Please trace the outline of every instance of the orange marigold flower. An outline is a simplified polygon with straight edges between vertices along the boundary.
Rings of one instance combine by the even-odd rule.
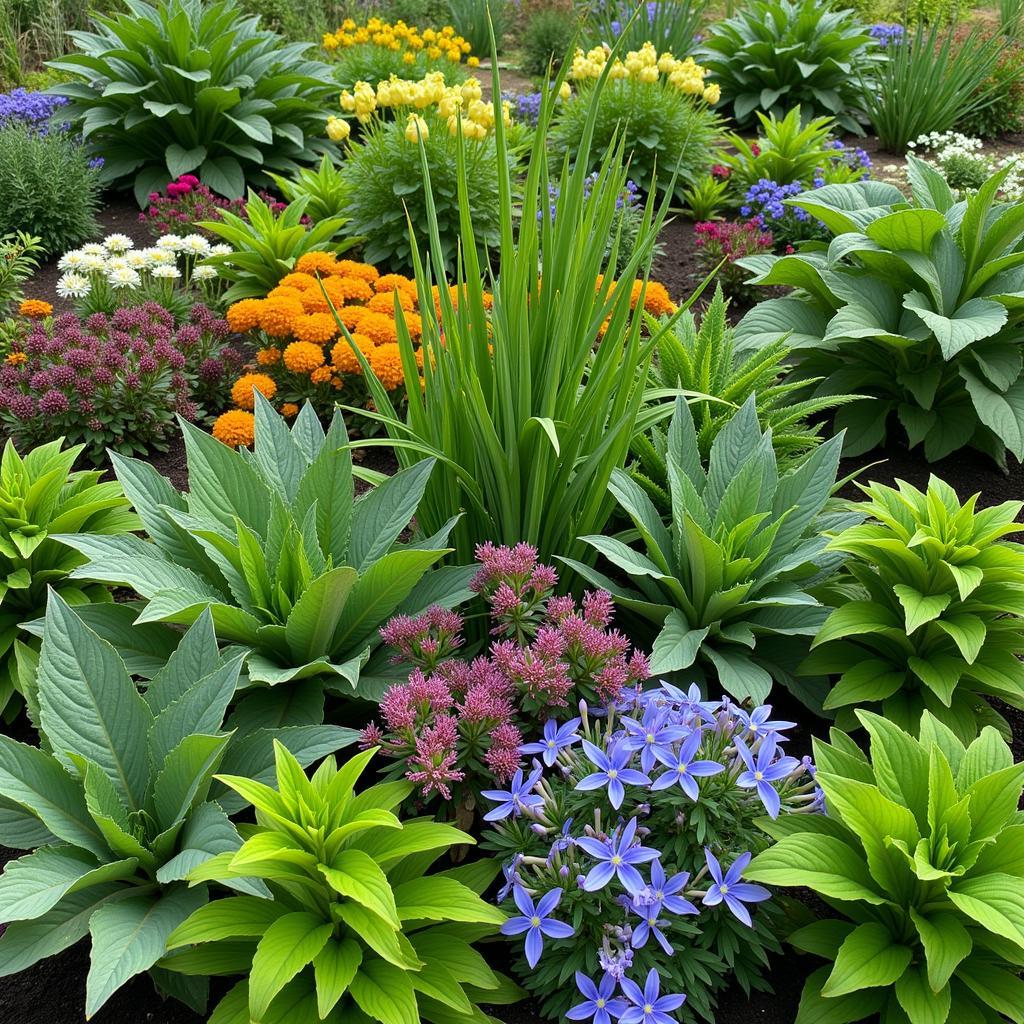
[[[232,401],[240,409],[252,411],[255,403],[254,394],[254,389],[259,391],[268,401],[273,398],[277,390],[276,382],[270,377],[261,373],[249,373],[238,378],[232,387],[231,394]]]
[[[378,378],[387,390],[393,390],[401,385],[404,381],[404,373],[399,346],[395,343],[387,343],[375,347],[370,353],[368,357],[371,367]]]
[[[342,260],[337,261],[335,273],[347,277],[360,279],[369,283],[376,281],[380,275],[376,267],[370,264],[351,260]]]
[[[415,302],[411,295],[406,291],[396,289],[388,291],[382,291],[372,297],[366,304],[366,308],[385,313],[393,313],[395,298],[397,294],[400,308],[411,313],[415,308]]]
[[[359,362],[348,341],[343,336],[333,347],[331,351],[332,366],[340,373],[361,374],[362,370]],[[360,333],[353,333],[351,337],[359,351],[368,357],[375,346],[371,339]]]
[[[19,306],[19,313],[24,316],[35,319],[46,317],[52,313],[53,307],[50,303],[37,299],[24,299]]]
[[[255,424],[254,415],[250,412],[236,409],[227,411],[217,418],[212,429],[213,437],[232,448],[240,446],[249,446],[253,443]]]
[[[380,276],[373,284],[377,292],[385,292],[391,290],[401,290],[408,291],[414,298],[417,294],[417,286],[415,281],[404,275],[392,273]]]
[[[313,370],[310,375],[310,379],[313,384],[322,384],[327,383],[331,380],[333,375],[331,367],[324,365]]]
[[[333,254],[320,251],[312,251],[304,254],[297,259],[294,269],[298,272],[312,275],[317,272],[324,274],[330,274],[337,273],[337,262]]]
[[[385,314],[372,311],[368,311],[359,321],[359,330],[373,341],[377,345],[397,342],[397,330],[393,318]]]
[[[337,310],[344,305],[346,299],[346,290],[341,278],[335,277],[331,277],[323,279],[323,291]]]
[[[299,373],[308,373],[324,364],[325,358],[322,347],[318,344],[306,341],[297,341],[288,345],[284,351],[283,358],[285,366],[289,371]]]
[[[242,300],[231,305],[226,312],[226,320],[231,330],[236,333],[245,333],[253,330],[260,325],[260,316],[264,301],[260,299],[251,298]]]
[[[306,273],[292,272],[281,279],[278,284],[278,287],[285,287],[297,289],[302,292],[319,288],[317,278],[311,274]]]
[[[336,293],[342,295],[345,301],[351,301],[366,302],[375,294],[370,284],[365,280],[354,277],[336,277]]]
[[[18,365],[27,361],[27,354],[22,351],[12,351],[6,358],[6,363],[10,365]]]
[[[358,330],[360,322],[367,316],[374,315],[372,312],[361,306],[351,306],[338,310],[338,315],[345,327],[351,331]]]
[[[422,319],[417,313],[410,311],[404,311],[404,319],[411,338],[418,341],[422,335]]]
[[[298,414],[299,410],[299,407],[296,403],[288,402],[282,404],[280,411],[285,418],[292,418]]]
[[[317,312],[296,317],[293,323],[293,335],[301,342],[310,342],[323,344],[333,339],[337,333],[337,327],[333,316],[327,312]]]
[[[648,281],[644,295],[644,309],[649,313],[655,316],[668,315],[676,312],[678,307],[671,299],[665,286],[655,281]]]
[[[318,287],[316,291],[311,290],[303,293],[301,297],[301,302],[306,313],[327,313],[329,309],[328,301]]]
[[[264,332],[273,337],[288,337],[291,333],[294,319],[304,313],[301,302],[294,298],[267,298],[261,307],[259,322]]]
[[[281,349],[277,347],[270,347],[259,349],[256,354],[256,360],[259,365],[264,366],[269,366],[277,364],[281,358]]]

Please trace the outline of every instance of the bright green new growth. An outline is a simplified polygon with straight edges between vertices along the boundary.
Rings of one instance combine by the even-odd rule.
[[[44,615],[48,588],[57,589],[65,601],[73,605],[112,600],[106,586],[68,577],[85,560],[73,549],[53,538],[53,534],[119,535],[139,529],[142,523],[131,511],[120,485],[114,481],[101,483],[102,471],[71,471],[84,445],[61,450],[63,438],[35,448],[23,459],[8,439],[0,459],[0,714],[19,691],[26,695],[32,711],[32,698],[19,677],[17,658],[19,643],[30,640],[20,626]],[[32,651],[21,649],[31,659]]]
[[[816,701],[803,682],[791,678],[796,659],[829,614],[810,589],[833,573],[842,556],[827,553],[823,530],[849,525],[850,516],[822,512],[835,484],[842,437],[830,439],[779,475],[770,429],[761,432],[752,395],[712,442],[707,470],[700,455],[692,415],[680,397],[667,435],[666,460],[671,514],[667,525],[641,486],[622,470],[614,471],[609,488],[632,521],[643,545],[639,550],[618,538],[592,535],[581,538],[629,577],[635,589],[625,587],[584,564],[564,559],[591,583],[608,590],[621,605],[661,628],[652,648],[651,675],[701,667],[736,699],[764,703],[775,677],[812,704]]]
[[[843,575],[836,579],[831,603],[837,606],[815,639],[805,670],[841,676],[824,702],[825,709],[841,709],[836,722],[844,728],[856,728],[852,708],[870,706],[913,735],[925,709],[967,743],[984,724],[995,725],[1008,738],[1011,728],[985,698],[993,695],[1014,707],[1024,708],[1024,667],[1018,657],[1024,650],[1024,546],[1001,539],[1017,529],[1022,502],[1008,502],[976,512],[977,494],[962,505],[951,487],[932,476],[926,494],[900,480],[896,489],[875,483],[862,488],[868,499],[855,506],[869,518],[834,537],[828,548],[847,554]]]
[[[351,238],[339,243],[333,240],[346,222],[342,216],[325,216],[317,219],[308,227],[301,222],[308,207],[311,213],[318,199],[311,190],[292,199],[283,211],[276,215],[251,189],[248,194],[245,218],[224,209],[221,221],[201,221],[198,225],[223,239],[231,246],[232,252],[208,257],[204,262],[217,268],[219,277],[233,283],[222,298],[227,304],[246,298],[263,297],[291,272],[300,256],[313,251],[343,252],[359,241]],[[293,186],[297,191],[302,184]]]
[[[22,285],[38,271],[40,259],[45,252],[40,238],[21,230],[9,233],[3,233],[4,224],[0,223],[0,320],[10,313],[10,307],[23,299]]]
[[[337,89],[327,64],[304,57],[310,43],[288,43],[275,33],[261,29],[258,17],[244,17],[233,0],[204,3],[199,0],[127,0],[127,12],[113,16],[93,16],[93,32],[71,32],[79,51],[48,64],[74,77],[51,90],[72,100],[65,113],[80,126],[87,144],[106,159],[100,175],[104,182],[132,184],[137,202],[144,206],[148,194],[184,173],[195,173],[210,189],[229,197],[242,197],[247,183],[269,185],[268,171],[292,173],[330,148],[322,134],[326,119],[325,103]]]
[[[480,897],[497,872],[498,861],[487,859],[425,876],[432,863],[454,845],[474,840],[454,827],[425,819],[398,820],[393,811],[415,788],[406,781],[378,783],[356,795],[355,784],[377,750],[364,751],[339,767],[329,756],[309,779],[292,756],[277,744],[277,789],[242,777],[220,777],[255,807],[257,825],[243,826],[244,844],[202,864],[190,877],[193,884],[256,879],[269,890],[272,900],[246,895],[217,900],[196,911],[169,936],[168,948],[196,947],[167,957],[161,965],[186,975],[249,975],[232,989],[210,1017],[210,1024],[367,1024],[371,1020],[386,1024],[484,1024],[488,1019],[475,1003],[513,1002],[522,994],[510,980],[492,971],[470,943],[496,932],[505,915]]]
[[[315,226],[326,219],[343,216],[348,191],[341,171],[335,167],[330,155],[325,153],[318,167],[302,169],[293,177],[277,174],[271,174],[277,190],[289,204],[305,196],[309,196],[304,212]]]
[[[805,386],[800,382],[783,382],[788,371],[786,338],[782,337],[753,353],[736,352],[733,331],[726,319],[727,304],[719,286],[698,327],[694,316],[687,311],[678,319],[673,330],[662,335],[651,371],[652,382],[657,388],[676,389],[710,397],[690,403],[697,434],[697,444],[702,463],[709,460],[712,443],[741,405],[754,395],[757,421],[772,432],[772,443],[780,468],[785,468],[820,442],[821,424],[808,424],[808,417],[854,398],[831,396],[795,401],[793,392]],[[630,448],[637,461],[630,467],[631,476],[643,487],[663,516],[670,511],[667,471],[667,433],[655,424],[649,432],[635,437]]]
[[[272,738],[280,737],[306,765],[355,740],[355,731],[332,726],[251,731],[245,737],[223,730],[223,718],[236,689],[242,657],[219,653],[209,612],[201,615],[142,695],[115,650],[92,631],[57,594],[51,593],[35,685],[38,700],[40,748],[0,735],[0,831],[5,845],[35,852],[9,862],[0,880],[0,918],[9,924],[0,939],[0,978],[23,970],[92,934],[92,961],[87,980],[86,1014],[91,1017],[130,977],[151,969],[158,988],[200,1009],[206,1004],[206,984],[180,980],[154,967],[172,930],[207,900],[206,889],[184,885],[187,872],[214,855],[242,844],[222,805],[210,797],[218,767],[260,778],[273,768]],[[232,882],[241,892],[267,894],[259,882]]]
[[[994,1024],[1007,1018],[1017,1024],[1024,1022],[1024,981],[1018,975],[1024,963],[1024,814],[1017,810],[1024,783],[1024,764],[1013,764],[1012,754],[995,729],[987,727],[967,748],[934,717],[924,714],[919,741],[880,716],[861,711],[857,713],[871,737],[871,761],[845,733],[833,729],[830,744],[814,739],[815,776],[825,795],[826,816],[795,815],[762,825],[778,842],[753,860],[744,877],[771,885],[809,887],[841,916],[809,924],[789,936],[793,946],[833,962],[808,977],[795,1024],[862,1021],[878,1013],[887,1024]]]
[[[926,163],[910,155],[907,166],[913,197],[911,204],[894,185],[871,181],[826,186],[788,201],[821,220],[835,236],[827,249],[809,248],[788,256],[752,256],[738,262],[757,273],[754,284],[794,286],[796,294],[761,302],[736,328],[740,344],[761,345],[791,329],[790,344],[801,353],[800,374],[825,376],[816,393],[865,394],[878,399],[853,404],[837,413],[835,426],[847,428],[847,454],[861,453],[882,444],[891,420],[897,417],[912,447],[924,441],[924,457],[933,462],[969,443],[1005,466],[1005,450],[1024,460],[1024,387],[1019,329],[1024,320],[1024,253],[1017,250],[1024,233],[1024,204],[998,204],[995,197],[1010,168],[995,173],[976,194],[958,203],[943,178]]]
[[[219,639],[250,649],[245,668],[251,682],[273,685],[318,677],[344,695],[360,694],[360,669],[379,640],[378,628],[399,610],[414,614],[433,604],[451,605],[471,596],[466,586],[471,570],[449,569],[425,575],[446,554],[445,542],[455,520],[445,523],[435,535],[402,546],[395,543],[415,513],[434,463],[431,459],[387,479],[354,502],[353,468],[343,418],[336,414],[326,436],[310,404],[302,408],[291,429],[257,392],[254,452],[233,450],[187,422],[183,422],[190,490],[181,494],[148,463],[112,456],[116,474],[141,517],[150,538],[61,537],[90,560],[76,575],[132,588],[148,602],[137,621],[189,624],[209,607]],[[279,698],[286,703],[293,698],[283,691]]]

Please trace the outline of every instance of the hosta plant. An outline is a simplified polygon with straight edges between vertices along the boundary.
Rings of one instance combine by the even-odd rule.
[[[847,729],[856,726],[853,707],[872,707],[907,731],[915,734],[924,709],[968,743],[984,724],[997,725],[1008,738],[1010,728],[986,698],[995,697],[1017,708],[1024,708],[1024,667],[1018,657],[1024,652],[1024,546],[1002,538],[1018,529],[1019,500],[976,511],[977,494],[962,505],[952,487],[932,476],[925,493],[900,480],[894,488],[875,483],[862,488],[867,498],[856,506],[868,519],[836,535],[828,547],[847,556],[843,574],[836,579],[831,603],[837,606],[815,639],[805,671],[839,676],[823,707],[839,710],[838,724]]]
[[[133,588],[147,602],[137,622],[191,623],[208,607],[220,639],[249,649],[246,668],[250,682],[272,685],[319,677],[344,694],[352,695],[371,647],[379,643],[378,628],[399,609],[412,613],[467,597],[468,572],[452,568],[426,577],[427,570],[443,557],[451,522],[433,536],[404,545],[394,543],[413,517],[433,465],[432,459],[387,479],[355,502],[350,449],[341,414],[335,416],[326,435],[310,405],[299,413],[291,430],[257,393],[254,452],[233,450],[189,423],[183,423],[190,491],[181,494],[148,463],[116,457],[113,466],[150,535],[107,538],[65,535],[62,539],[90,560],[77,571],[78,576]]]
[[[142,525],[131,509],[118,482],[100,482],[102,471],[75,471],[71,470],[84,445],[62,449],[63,438],[32,449],[23,458],[9,439],[0,458],[0,656],[0,715],[23,687],[17,668],[17,643],[30,640],[19,626],[44,614],[48,588],[58,591],[67,603],[76,605],[111,600],[109,590],[101,584],[69,579],[70,573],[85,560],[75,550],[52,538],[52,534],[79,533],[101,535],[128,534]]]
[[[92,959],[86,983],[85,1016],[92,1016],[129,978],[149,970],[158,988],[201,1010],[206,1002],[206,981],[177,978],[155,966],[173,929],[207,901],[207,886],[194,887],[184,882],[191,869],[217,854],[237,849],[242,842],[214,791],[217,767],[262,778],[273,765],[272,740],[280,736],[307,764],[352,741],[354,732],[334,726],[259,731],[241,740],[223,728],[223,717],[236,689],[242,657],[219,653],[209,613],[200,617],[144,693],[140,693],[116,651],[89,629],[57,594],[51,595],[36,676],[40,746],[27,745],[0,734],[0,826],[5,846],[34,851],[8,863],[0,881],[0,915],[7,926],[0,939],[0,977],[17,973],[91,935]],[[242,892],[268,896],[261,882],[240,879],[227,882]]]
[[[795,816],[762,825],[778,842],[755,858],[745,874],[768,885],[810,888],[837,914],[796,930],[788,939],[795,947],[831,962],[808,977],[795,1024],[876,1019],[899,1024],[1024,1021],[1024,900],[1024,864],[1021,854],[1024,820],[1017,806],[1024,788],[1024,763],[1014,764],[1011,752],[995,730],[987,727],[967,748],[947,728],[926,713],[918,741],[884,718],[863,711],[857,713],[872,739],[870,760],[846,734],[834,729],[830,744],[815,739],[816,779],[825,796],[826,817]]]
[[[217,193],[233,198],[244,194],[247,182],[269,185],[268,171],[294,172],[327,150],[322,134],[327,117],[325,102],[334,88],[329,66],[304,56],[309,43],[288,43],[275,33],[261,29],[258,17],[245,17],[233,0],[204,3],[199,0],[129,0],[125,13],[93,17],[94,31],[70,33],[79,51],[49,63],[72,78],[52,90],[71,99],[64,114],[80,127],[86,144],[104,158],[101,180],[134,188],[137,203],[144,207],[148,195],[184,173],[192,173]]]
[[[813,247],[790,255],[752,257],[742,263],[758,273],[755,284],[794,286],[795,294],[761,303],[745,317],[736,331],[741,344],[757,346],[789,329],[791,346],[801,351],[800,375],[824,376],[817,393],[860,393],[877,399],[851,404],[838,412],[835,426],[847,428],[847,454],[863,452],[883,443],[894,420],[899,423],[912,447],[924,442],[924,457],[933,462],[966,445],[978,448],[1004,466],[1006,450],[1024,459],[1024,388],[1019,330],[1024,320],[1024,253],[1017,248],[1024,235],[1024,204],[997,203],[996,194],[1010,167],[995,174],[976,193],[958,203],[940,173],[914,156],[907,157],[912,202],[891,184],[870,181],[825,186],[788,201],[825,224],[834,237],[828,249]]]
[[[791,677],[796,662],[829,614],[810,589],[827,578],[843,559],[839,553],[829,552],[822,531],[849,523],[850,515],[823,511],[835,483],[842,438],[831,438],[780,474],[769,430],[761,432],[752,395],[713,441],[706,467],[700,455],[693,416],[679,398],[667,435],[666,462],[670,511],[667,525],[641,485],[622,469],[613,472],[609,489],[633,523],[640,546],[631,546],[619,537],[594,535],[581,537],[632,584],[622,585],[586,564],[568,560],[587,581],[607,589],[620,604],[659,629],[653,644],[650,667],[654,675],[699,667],[738,700],[764,701],[775,677],[813,703],[809,687]]]
[[[498,871],[497,863],[485,860],[426,876],[428,868],[453,845],[474,842],[470,836],[451,826],[424,819],[398,820],[393,811],[414,789],[408,782],[381,783],[356,794],[354,786],[376,751],[372,748],[339,767],[331,756],[308,778],[285,748],[277,744],[277,789],[245,777],[223,776],[224,781],[255,807],[258,824],[244,827],[245,844],[199,866],[190,876],[194,885],[214,881],[228,885],[254,877],[271,892],[272,900],[244,894],[212,902],[197,910],[169,936],[172,953],[162,964],[186,976],[207,974],[248,975],[229,991],[210,1018],[210,1024],[241,1022],[311,1024],[375,1020],[385,1024],[460,1024],[487,1020],[476,1004],[515,1001],[519,989],[491,969],[471,945],[476,939],[496,932],[506,916],[479,897]]]

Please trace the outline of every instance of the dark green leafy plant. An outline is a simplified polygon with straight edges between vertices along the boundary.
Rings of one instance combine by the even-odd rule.
[[[238,849],[242,842],[222,807],[211,795],[218,766],[257,777],[273,766],[273,738],[288,743],[305,764],[355,740],[355,731],[336,727],[260,731],[244,743],[223,730],[222,719],[236,687],[243,657],[219,653],[210,613],[201,614],[144,694],[140,694],[116,651],[88,628],[57,594],[51,595],[36,679],[41,747],[29,746],[0,734],[0,817],[5,845],[35,852],[9,862],[0,880],[0,914],[8,925],[0,939],[0,977],[17,973],[91,935],[92,959],[86,985],[85,1016],[90,1017],[131,977],[149,970],[158,988],[202,1011],[206,1001],[206,980],[182,979],[155,966],[172,931],[207,900],[207,889],[184,884],[190,870],[217,854]],[[255,897],[269,895],[260,881],[239,878],[226,883]]]
[[[528,17],[522,33],[521,44],[522,54],[521,69],[526,75],[539,76],[547,74],[550,65],[556,72],[572,49],[572,45],[577,31],[571,13],[563,7],[546,7],[536,11]]]
[[[339,768],[331,756],[308,778],[285,748],[276,743],[277,789],[236,775],[220,777],[256,809],[258,825],[245,828],[245,844],[199,866],[190,876],[194,885],[213,881],[237,886],[239,879],[256,879],[274,898],[241,895],[214,901],[192,913],[168,938],[171,949],[195,946],[161,961],[167,969],[185,974],[247,974],[227,994],[212,1015],[209,1024],[232,1024],[243,1021],[312,1024],[375,1020],[385,1024],[458,1024],[487,1020],[476,1003],[514,1002],[522,993],[510,980],[492,971],[471,943],[496,931],[506,916],[479,897],[498,871],[498,861],[485,860],[426,876],[432,863],[454,845],[475,842],[455,827],[424,819],[400,819],[392,812],[415,788],[407,781],[379,783],[357,794],[353,787],[377,750],[360,753]]]
[[[490,39],[492,30],[496,45],[496,52],[501,52],[505,35],[512,26],[512,9],[510,0],[448,0],[449,20],[457,35],[465,39],[471,45],[471,53],[479,56],[491,53]]]
[[[249,649],[246,667],[251,682],[272,685],[321,677],[345,696],[358,692],[361,668],[379,641],[378,630],[396,611],[419,612],[431,604],[455,604],[471,595],[466,586],[471,570],[451,569],[425,575],[446,553],[445,542],[456,520],[449,521],[434,535],[403,546],[394,543],[415,513],[434,464],[432,459],[387,479],[355,502],[350,449],[343,419],[337,413],[326,435],[308,402],[289,431],[283,419],[257,394],[254,452],[233,450],[191,424],[182,421],[191,490],[180,494],[147,463],[114,456],[114,470],[142,519],[150,539],[65,536],[61,539],[90,559],[76,575],[133,588],[147,603],[138,621],[187,625],[209,607],[219,638]],[[292,701],[286,686],[277,699]]]
[[[258,17],[243,17],[234,0],[205,3],[200,0],[126,0],[126,13],[94,18],[94,32],[70,32],[80,52],[48,63],[76,78],[53,89],[71,99],[65,113],[79,125],[88,146],[105,159],[101,180],[131,186],[141,207],[149,194],[186,173],[195,173],[210,189],[232,198],[243,196],[247,183],[268,185],[267,171],[293,173],[326,151],[326,102],[336,88],[328,65],[305,57],[309,43],[289,43],[273,32],[260,30]]]
[[[44,251],[39,238],[20,230],[12,233],[0,235],[0,320],[6,315],[15,302],[20,302],[23,297],[21,286],[35,274],[38,268],[40,257]]]
[[[626,50],[637,50],[647,41],[653,42],[659,53],[666,51],[682,56],[688,55],[693,49],[695,39],[703,21],[706,8],[699,0],[659,0],[655,3],[644,4],[636,15],[637,4],[629,0],[593,3],[583,27],[587,47],[604,43],[612,45],[621,39]]]
[[[834,537],[828,548],[848,555],[842,575],[836,579],[831,602],[837,606],[815,639],[806,670],[840,676],[824,703],[825,709],[841,709],[837,724],[844,728],[856,727],[852,708],[878,705],[881,715],[913,734],[925,709],[967,743],[985,723],[997,725],[1008,738],[1010,727],[985,698],[995,696],[1015,707],[1024,708],[1024,634],[1021,627],[1024,614],[1024,546],[1001,539],[1015,531],[1022,502],[1009,502],[976,512],[977,494],[962,506],[952,488],[933,476],[925,493],[900,480],[896,489],[875,483],[862,488],[867,498],[856,507],[869,518]]]
[[[761,825],[778,842],[754,858],[744,876],[771,885],[809,888],[839,915],[801,927],[788,938],[795,947],[831,962],[808,977],[795,1024],[878,1019],[919,1024],[1024,1021],[1024,981],[1019,976],[1024,959],[1024,865],[1021,854],[1024,822],[1017,806],[1024,788],[1024,764],[1014,764],[1010,750],[994,729],[987,728],[967,747],[929,714],[924,716],[918,741],[884,718],[862,711],[857,714],[872,739],[870,760],[845,733],[833,729],[830,744],[814,739],[816,779],[824,794],[827,817],[795,815]]]
[[[706,469],[701,457],[692,414],[680,397],[668,431],[666,457],[670,516],[667,526],[642,487],[622,470],[613,471],[609,490],[632,521],[642,546],[632,547],[619,537],[589,535],[581,538],[629,578],[632,586],[620,585],[587,565],[566,559],[588,582],[607,589],[620,604],[659,629],[649,662],[652,676],[696,667],[710,674],[732,697],[763,703],[777,678],[813,705],[816,699],[809,685],[792,677],[797,662],[829,614],[811,590],[835,571],[843,556],[827,552],[823,531],[851,523],[851,515],[823,511],[835,483],[842,438],[833,437],[779,474],[770,431],[761,432],[752,395],[712,441]]]
[[[723,102],[731,106],[734,118],[742,126],[750,125],[756,110],[780,116],[798,104],[805,120],[828,114],[847,131],[863,134],[864,99],[858,80],[863,74],[868,80],[884,57],[876,43],[849,10],[835,10],[817,0],[758,0],[744,5],[732,18],[710,25],[709,34],[698,52],[698,58],[711,72],[711,80],[721,86]]]
[[[739,262],[757,273],[754,284],[796,286],[795,294],[761,303],[742,320],[736,332],[741,344],[759,346],[789,329],[792,348],[800,350],[799,374],[825,377],[815,392],[839,394],[860,393],[877,399],[848,405],[836,415],[836,426],[848,429],[847,453],[865,452],[884,442],[891,420],[898,419],[912,447],[923,442],[925,458],[933,462],[966,445],[981,449],[1003,467],[1007,450],[1024,459],[1024,387],[1019,332],[1024,310],[1016,294],[1024,290],[1024,252],[1017,251],[1024,234],[1024,204],[1002,204],[994,199],[1010,168],[997,172],[974,194],[957,203],[942,175],[921,160],[909,155],[910,204],[896,186],[873,181],[826,186],[787,201],[821,221],[835,237],[827,251],[811,248],[786,256],[755,256]]]
[[[0,463],[0,715],[20,691],[30,700],[30,709],[36,710],[32,693],[27,691],[17,669],[17,642],[29,642],[29,637],[19,626],[44,614],[48,590],[57,590],[65,601],[73,605],[112,600],[107,587],[68,576],[85,561],[82,556],[50,535],[73,533],[104,535],[127,534],[142,527],[139,518],[131,511],[120,485],[113,481],[101,483],[102,471],[71,471],[84,445],[61,450],[63,438],[32,449],[23,459],[8,439]]]

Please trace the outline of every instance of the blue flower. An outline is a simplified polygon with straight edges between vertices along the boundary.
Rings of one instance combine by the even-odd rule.
[[[502,867],[504,883],[497,893],[497,902],[500,903],[507,899],[514,886],[522,882],[518,874],[518,868],[523,858],[523,854],[517,852],[509,862]]]
[[[579,990],[586,1000],[570,1009],[564,1015],[571,1020],[592,1020],[594,1024],[610,1024],[611,1017],[620,1017],[627,1007],[626,1001],[620,997],[613,998],[616,985],[616,979],[610,974],[604,974],[598,986],[593,981],[581,972],[576,971],[575,978]]]
[[[670,957],[675,951],[660,928],[667,922],[658,919],[662,908],[659,901],[652,897],[648,888],[627,902],[628,909],[640,918],[640,922],[632,929],[631,944],[634,948],[643,948],[652,935]]]
[[[499,806],[484,815],[484,820],[489,821],[502,820],[510,816],[518,817],[523,813],[529,813],[543,805],[543,797],[531,794],[543,772],[542,766],[535,761],[535,766],[529,777],[524,781],[522,769],[518,769],[511,782],[509,791],[482,791],[481,795],[493,802],[498,802]]]
[[[771,720],[772,705],[762,705],[749,712],[733,704],[732,709],[733,714],[745,724],[748,741],[752,742],[759,737],[771,732],[781,732],[795,727],[796,723],[782,720]]]
[[[501,926],[501,933],[510,936],[526,933],[525,948],[526,959],[531,968],[535,967],[542,953],[544,937],[559,938],[568,938],[574,934],[573,928],[566,923],[557,921],[549,916],[560,901],[563,892],[561,888],[554,889],[545,894],[535,906],[528,892],[522,887],[517,885],[513,891],[513,898],[522,915],[511,918]]]
[[[751,860],[750,852],[741,855],[735,860],[723,878],[720,863],[707,847],[705,852],[708,868],[713,880],[702,900],[703,906],[714,906],[724,902],[736,918],[749,927],[753,924],[745,903],[759,902],[770,898],[770,892],[762,886],[741,882],[742,873]]]
[[[540,754],[545,764],[550,767],[556,762],[558,753],[563,749],[571,747],[579,738],[576,731],[581,723],[581,719],[577,717],[565,723],[560,727],[553,719],[549,719],[544,725],[543,734],[543,740],[522,745],[518,750],[523,754]]]
[[[738,752],[748,768],[737,777],[736,783],[740,788],[755,789],[760,800],[771,818],[777,818],[781,808],[781,798],[772,783],[786,777],[801,766],[796,758],[786,756],[773,763],[777,748],[776,738],[772,735],[763,741],[755,757],[738,736],[734,738]]]
[[[624,784],[637,785],[648,785],[651,781],[649,777],[639,771],[625,767],[632,758],[632,751],[624,746],[614,746],[607,753],[584,738],[582,747],[588,758],[599,770],[583,778],[576,786],[576,790],[586,791],[598,789],[607,786],[609,801],[614,809],[621,807],[625,796]]]
[[[696,801],[700,795],[696,778],[715,775],[725,770],[725,766],[715,761],[701,760],[694,760],[702,740],[702,729],[698,726],[680,746],[678,753],[657,751],[656,756],[661,763],[667,766],[667,770],[658,777],[651,786],[652,790],[662,790],[677,784],[690,799]]]
[[[687,730],[676,724],[670,724],[662,711],[655,703],[648,702],[641,722],[627,716],[622,719],[626,734],[620,741],[627,749],[641,752],[641,769],[647,774],[653,769],[657,761],[665,757],[672,757],[671,744],[687,736]]]
[[[696,915],[700,912],[695,905],[678,894],[684,890],[690,876],[688,872],[678,873],[668,880],[659,858],[652,864],[650,890],[654,898],[658,900],[663,907],[670,912],[677,915]]]
[[[576,840],[576,845],[598,861],[584,879],[583,886],[584,891],[595,891],[603,889],[615,876],[632,896],[644,889],[644,882],[635,865],[652,861],[660,856],[659,851],[639,845],[633,846],[638,820],[634,817],[620,830],[605,842],[591,837],[582,837]]]
[[[624,977],[621,982],[622,991],[631,1004],[620,1017],[620,1024],[676,1024],[669,1014],[680,1007],[687,1000],[684,994],[660,996],[660,983],[658,973],[654,967],[650,969],[642,992],[636,983]]]

